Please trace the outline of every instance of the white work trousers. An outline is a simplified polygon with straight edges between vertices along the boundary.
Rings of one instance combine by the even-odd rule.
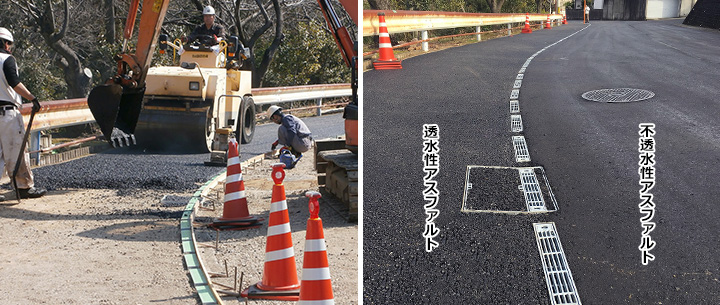
[[[6,169],[2,173],[12,177],[24,136],[24,128],[22,116],[16,108],[12,110],[5,110],[5,114],[0,116],[0,168]],[[31,170],[29,166],[30,162],[28,153],[25,153],[16,178],[18,188],[23,189],[27,189],[34,186],[33,177]]]

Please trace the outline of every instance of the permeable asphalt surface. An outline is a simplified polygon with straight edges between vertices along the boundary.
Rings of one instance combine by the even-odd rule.
[[[550,300],[532,227],[534,222],[555,222],[580,298],[586,304],[720,304],[720,259],[715,254],[720,246],[716,178],[720,173],[720,130],[717,93],[720,70],[720,37],[716,31],[683,26],[680,19],[639,22],[598,21],[589,26],[576,22],[546,30],[487,41],[403,60],[403,69],[364,72],[364,161],[363,166],[364,304],[550,304]],[[544,214],[461,213],[467,165],[494,166],[543,166],[560,210]],[[657,228],[650,234],[657,244],[651,252],[657,258],[647,266],[641,265],[638,159],[638,123],[656,123],[657,183],[654,189]],[[423,195],[422,124],[439,124],[440,171],[436,178],[440,190],[437,247],[432,253],[425,252]],[[603,88],[637,88],[655,92],[650,100],[630,103],[600,103],[583,100],[582,93]],[[539,53],[527,66],[518,98],[525,131],[518,133],[510,132],[509,96],[520,68],[534,53],[576,32],[573,36]],[[532,162],[516,163],[511,136],[525,135]],[[487,179],[482,189],[488,189],[485,201],[504,202],[502,179]]]
[[[99,189],[115,189],[129,191],[134,189],[183,190],[192,190],[198,188],[197,183],[203,183],[223,170],[223,167],[204,166],[204,162],[209,160],[209,153],[200,154],[156,153],[144,151],[137,147],[124,147],[110,150],[68,162],[34,169],[36,185],[51,190],[70,188]],[[240,148],[241,160],[246,160],[254,156],[270,151],[271,143],[277,139],[277,124],[264,124],[256,127],[254,138],[249,144],[243,144]],[[340,136],[344,134],[344,121],[341,113],[317,117],[311,117],[303,119],[312,132],[315,139]]]

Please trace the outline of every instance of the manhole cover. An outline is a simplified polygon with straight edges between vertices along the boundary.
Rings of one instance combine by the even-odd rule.
[[[618,89],[603,89],[591,91],[582,94],[582,97],[587,100],[599,102],[633,102],[645,100],[653,97],[654,93],[648,90],[627,88],[620,88]]]

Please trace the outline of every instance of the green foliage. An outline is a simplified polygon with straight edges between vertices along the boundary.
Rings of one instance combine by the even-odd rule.
[[[265,87],[331,83],[350,82],[350,70],[344,63],[333,37],[317,23],[300,22],[291,29],[286,30],[286,37],[269,70],[265,77],[263,84]]]

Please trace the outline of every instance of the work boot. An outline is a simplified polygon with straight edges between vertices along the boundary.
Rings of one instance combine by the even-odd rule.
[[[34,198],[38,198],[44,196],[47,192],[47,190],[42,188],[38,188],[32,187],[33,188],[25,189],[19,189],[20,197],[22,199]]]

